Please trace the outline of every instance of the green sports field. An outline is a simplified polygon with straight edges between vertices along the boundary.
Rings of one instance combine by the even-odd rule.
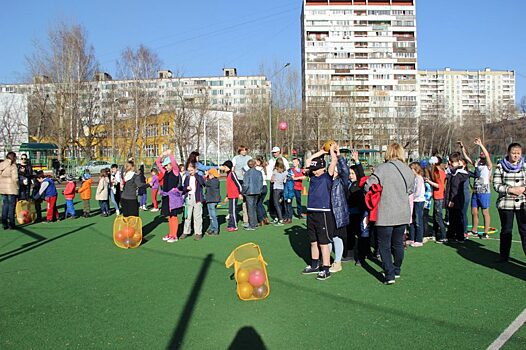
[[[382,285],[379,265],[371,261],[365,269],[347,263],[342,271],[323,283],[300,273],[309,255],[309,245],[305,230],[305,222],[295,219],[293,224],[281,227],[268,226],[253,232],[226,232],[224,223],[220,237],[206,238],[198,242],[190,239],[167,245],[160,238],[167,233],[168,223],[149,212],[141,212],[147,241],[136,250],[117,249],[112,240],[113,217],[96,216],[47,224],[43,223],[21,227],[17,231],[0,231],[0,349],[120,348],[125,349],[341,349],[345,348],[406,349],[486,349],[526,307],[526,261],[519,242],[512,245],[512,263],[498,265],[498,233],[489,240],[472,239],[463,245],[442,245],[428,243],[422,248],[407,248],[401,278],[392,286]],[[225,269],[225,259],[235,247],[246,242],[254,242],[260,245],[268,267],[271,289],[268,300],[244,302],[237,298],[231,269]],[[522,327],[505,345],[504,349],[526,349],[526,327]],[[218,211],[220,222],[224,222],[226,208]],[[497,213],[493,211],[494,225],[499,227]],[[79,212],[83,206],[79,201],[75,206]],[[514,231],[514,240],[519,241],[518,234]],[[92,208],[99,208],[93,200]]]

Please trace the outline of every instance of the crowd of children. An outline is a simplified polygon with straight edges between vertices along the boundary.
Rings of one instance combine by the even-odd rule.
[[[223,203],[220,187],[221,170],[225,175],[228,210],[226,231],[233,232],[238,230],[238,212],[242,211],[243,228],[249,232],[270,224],[281,226],[292,223],[294,216],[301,219],[307,218],[306,226],[311,245],[311,263],[303,270],[304,274],[315,273],[318,280],[324,280],[342,269],[342,262],[353,261],[359,266],[382,253],[380,245],[385,244],[382,260],[390,259],[386,243],[382,239],[386,225],[378,224],[378,213],[382,211],[382,200],[392,195],[388,184],[382,184],[378,171],[367,178],[356,152],[352,152],[350,161],[340,155],[338,146],[334,141],[329,150],[321,149],[306,160],[303,169],[299,158],[293,158],[291,167],[279,148],[274,146],[270,162],[260,155],[254,159],[248,155],[248,147],[240,146],[236,157],[214,167],[203,165],[199,160],[199,152],[192,152],[184,164],[178,165],[170,151],[163,152],[149,173],[151,177],[147,180],[143,163],[137,172],[133,158],[129,160],[121,171],[116,163],[100,172],[94,199],[98,201],[101,216],[117,215],[138,216],[140,210],[148,210],[148,189],[151,190],[151,212],[158,212],[168,220],[168,232],[162,239],[170,244],[193,235],[195,240],[201,240],[203,235],[216,236],[221,232],[216,208]],[[405,182],[401,193],[407,193],[407,202],[410,213],[407,223],[393,223],[392,235],[403,232],[404,245],[415,248],[422,247],[425,241],[433,240],[437,243],[462,243],[472,235],[487,239],[490,229],[490,197],[493,166],[489,153],[478,137],[473,143],[482,150],[477,160],[472,162],[462,142],[458,143],[459,151],[451,153],[446,161],[438,155],[423,161],[410,163],[407,172],[393,163]],[[516,210],[523,247],[526,253],[526,216],[524,212],[524,185],[526,174],[521,145],[513,144],[505,159],[498,164],[493,186],[499,194],[498,208],[502,226],[501,259],[508,260],[513,215]],[[18,169],[19,199],[34,199],[39,216],[41,202],[46,202],[46,222],[60,219],[56,204],[58,193],[55,183],[41,172],[32,174],[30,164],[24,163]],[[80,176],[80,184],[69,174],[63,193],[66,203],[62,219],[76,218],[75,199],[77,193],[82,201],[83,217],[89,217],[93,178],[89,171]],[[395,272],[387,282],[394,283],[394,278],[398,276],[403,255],[398,254],[393,263],[386,267],[386,278],[393,264]],[[306,214],[302,208],[303,182],[309,180]],[[467,227],[468,202],[471,202],[472,228]],[[479,208],[483,215],[483,230],[479,232]],[[184,219],[183,233],[178,232],[181,213]],[[32,193],[30,192],[31,176],[35,179]],[[393,252],[400,248],[397,243],[390,248]],[[430,211],[432,215],[432,225],[428,225]],[[331,253],[334,248],[334,259],[331,265]],[[327,155],[330,160],[328,167],[325,159]],[[264,204],[268,196],[268,209]],[[159,210],[158,197],[162,200]]]

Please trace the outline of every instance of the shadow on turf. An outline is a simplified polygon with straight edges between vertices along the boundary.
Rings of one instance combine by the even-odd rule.
[[[228,350],[248,349],[255,350],[265,350],[267,349],[261,337],[254,328],[249,326],[245,326],[238,331],[234,339],[228,348]]]
[[[27,243],[18,248],[8,252],[0,254],[0,262],[7,260],[16,256],[27,252],[61,238],[82,230],[95,224],[93,223],[82,226],[55,237],[48,239],[44,237],[26,229],[22,227],[17,227],[17,231],[21,232],[36,240],[33,242]]]
[[[484,245],[472,240],[466,240],[463,244],[457,243],[447,243],[448,246],[456,249],[458,254],[467,260],[483,266],[522,280],[526,282],[526,268],[521,261],[512,259],[507,263],[503,263],[497,262],[500,257],[499,254],[484,247]],[[511,261],[516,262],[516,264],[511,263]]]
[[[184,341],[184,337],[188,327],[196,304],[207,273],[213,260],[213,254],[208,254],[203,263],[186,302],[184,309],[179,319],[177,326],[172,335],[172,337],[167,349],[181,349]]]
[[[145,240],[146,236],[150,234],[154,230],[162,223],[166,221],[164,217],[159,215],[147,224],[142,227],[142,229],[143,241],[141,245],[143,245],[149,241]]]
[[[310,244],[309,240],[306,236],[306,230],[303,226],[295,225],[288,227],[284,230],[284,234],[288,236],[290,244],[293,250],[298,256],[304,260],[306,264],[311,264],[311,257]]]

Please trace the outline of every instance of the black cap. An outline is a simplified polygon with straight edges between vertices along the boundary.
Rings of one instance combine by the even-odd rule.
[[[322,155],[321,157],[317,157],[312,159],[309,168],[312,171],[318,170],[326,167],[326,163],[324,158]]]
[[[226,161],[221,165],[225,166],[231,170],[233,168],[233,164],[232,161],[228,160]]]

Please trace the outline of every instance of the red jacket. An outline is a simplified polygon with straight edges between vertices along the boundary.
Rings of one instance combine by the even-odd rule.
[[[63,192],[64,196],[66,200],[73,200],[75,196],[76,190],[76,185],[74,181],[68,181],[68,182],[64,191]]]
[[[378,207],[381,196],[382,188],[381,184],[373,184],[368,191],[365,196],[365,202],[368,209],[370,210],[369,215],[369,221],[373,222],[377,221]],[[363,177],[360,182],[362,188],[369,177]]]
[[[237,177],[234,172],[233,173],[232,171],[228,173],[226,182],[227,194],[228,199],[237,199],[239,196],[241,192],[241,185]]]

